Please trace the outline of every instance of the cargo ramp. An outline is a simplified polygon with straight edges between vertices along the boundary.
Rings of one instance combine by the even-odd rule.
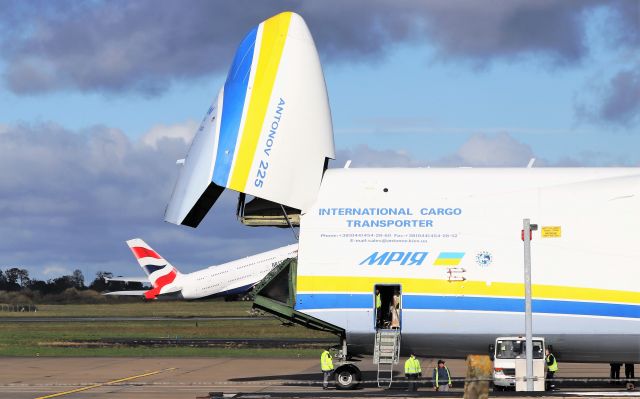
[[[333,333],[343,339],[346,333],[344,329],[306,314],[299,312],[294,309],[295,304],[297,259],[291,258],[282,262],[278,265],[259,283],[255,286],[253,291],[254,299],[253,309],[258,309],[284,320],[315,330]]]

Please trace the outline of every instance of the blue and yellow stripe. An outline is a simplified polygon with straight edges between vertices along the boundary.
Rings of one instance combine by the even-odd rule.
[[[258,27],[255,27],[242,41],[237,51],[223,89],[223,103],[218,144],[212,181],[221,187],[226,187],[234,157],[239,130],[241,122],[253,58]]]
[[[297,283],[296,309],[371,308],[372,292],[376,284],[401,284],[403,294],[403,309],[442,309],[488,311],[524,311],[524,304],[523,300],[524,288],[523,284],[517,283],[495,282],[489,285],[481,281],[467,281],[463,284],[453,284],[445,280],[436,279],[321,276],[298,276]],[[534,312],[547,313],[640,318],[640,292],[535,284],[532,286]]]
[[[253,162],[258,142],[280,63],[290,24],[292,12],[284,12],[265,21],[252,30],[244,39],[235,55],[234,61],[224,86],[222,112],[218,147],[212,181],[218,185],[238,191],[245,191],[249,173]],[[254,73],[249,97],[247,95],[252,69]]]
[[[524,299],[510,298],[440,296],[432,295],[403,295],[402,305],[404,310],[450,310],[504,312],[525,312]],[[572,301],[562,300],[551,300],[533,299],[532,304],[533,313],[560,314],[634,318],[640,318],[640,306],[636,305]],[[372,309],[372,294],[333,294],[297,294],[296,299],[296,310],[302,311],[313,309]]]

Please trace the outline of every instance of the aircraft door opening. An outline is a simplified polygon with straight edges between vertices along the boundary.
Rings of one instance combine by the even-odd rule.
[[[401,313],[402,309],[401,292],[401,285],[397,284],[376,284],[374,287],[373,299],[374,313],[374,326],[376,330],[381,329],[401,329]]]

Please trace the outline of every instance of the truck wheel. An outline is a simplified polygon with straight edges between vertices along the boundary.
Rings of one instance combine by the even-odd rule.
[[[341,366],[336,369],[335,374],[335,378],[336,388],[342,390],[348,390],[357,388],[361,381],[361,373],[359,369],[355,366],[351,364],[347,364]]]

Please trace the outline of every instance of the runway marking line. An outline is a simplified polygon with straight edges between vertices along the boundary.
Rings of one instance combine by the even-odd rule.
[[[176,368],[167,368],[164,369],[137,375],[123,378],[102,383],[100,383],[84,387],[62,392],[44,396],[38,397],[34,399],[45,399],[52,398],[75,393],[113,384],[131,380],[149,376],[158,374],[164,372],[169,371],[176,370]]]

